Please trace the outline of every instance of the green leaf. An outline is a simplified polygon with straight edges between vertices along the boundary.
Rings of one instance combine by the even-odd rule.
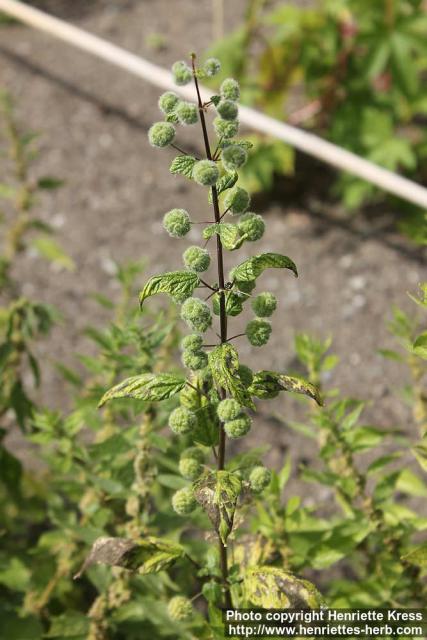
[[[74,262],[72,259],[53,238],[43,235],[32,240],[32,244],[40,255],[47,260],[64,268],[69,271],[74,271],[76,267]]]
[[[46,176],[39,178],[37,182],[37,186],[41,189],[49,190],[53,190],[58,188],[62,186],[64,183],[64,181],[60,179],[53,177],[49,176]]]
[[[229,223],[216,223],[210,225],[203,230],[203,235],[204,239],[209,239],[216,233],[220,236],[221,242],[225,249],[230,250],[238,248],[239,235],[239,231],[237,225]]]
[[[68,638],[72,640],[82,640],[88,636],[90,621],[85,614],[75,611],[69,611],[59,616],[52,616],[51,625],[48,633],[43,636],[47,638],[56,638],[63,640]]]
[[[225,191],[233,187],[236,183],[238,179],[238,175],[237,172],[227,173],[227,174],[220,178],[216,184],[217,194],[220,195]],[[212,204],[212,196],[210,191],[209,196],[209,200]]]
[[[280,254],[274,253],[263,253],[248,259],[233,269],[231,275],[232,279],[245,282],[254,281],[266,268],[284,268],[289,269],[298,277],[297,269],[293,261],[289,258]]]
[[[427,497],[427,486],[423,480],[417,475],[408,469],[404,469],[400,473],[396,483],[396,489],[403,492],[413,496],[422,497]]]
[[[146,298],[158,293],[166,293],[176,300],[181,302],[192,295],[193,291],[199,285],[199,278],[197,274],[191,271],[176,271],[166,273],[151,277],[144,287],[139,296],[140,305],[142,306]]]
[[[262,399],[272,397],[276,391],[287,391],[306,395],[315,400],[321,407],[323,403],[319,390],[313,385],[304,379],[293,376],[286,375],[271,371],[262,370],[254,374],[252,383],[248,390],[253,395]]]
[[[123,538],[101,537],[96,540],[89,554],[79,572],[75,575],[74,579],[80,578],[83,573],[89,567],[95,564],[103,564],[122,567],[131,571],[137,571],[141,574],[157,573],[169,566],[177,559],[183,556],[185,552],[181,545],[165,540],[153,537],[147,537],[136,541]]]
[[[427,331],[425,332],[424,332],[418,336],[413,344],[414,353],[424,359],[427,359]]]
[[[100,401],[98,406],[101,407],[108,401],[119,398],[131,398],[148,401],[159,401],[167,399],[181,391],[184,387],[186,383],[185,379],[180,376],[172,374],[160,374],[147,373],[128,378],[112,388],[104,394]]]
[[[256,607],[272,609],[299,608],[303,609],[310,608],[318,608],[324,604],[323,598],[314,585],[308,581],[297,577],[277,567],[259,566],[257,567],[249,567],[244,576],[244,588],[247,599]]]
[[[242,489],[241,481],[239,477],[231,472],[223,470],[204,475],[194,486],[194,494],[196,499],[205,511],[224,545],[226,545],[227,539],[232,531],[235,511],[238,499]]]
[[[169,169],[172,174],[180,174],[190,179],[192,179],[193,168],[197,160],[193,157],[189,155],[181,155],[174,158]]]
[[[239,364],[237,350],[231,345],[226,343],[218,346],[208,354],[208,359],[209,365],[214,381],[218,388],[223,388],[234,398],[243,405],[249,408],[255,409],[255,406],[248,391],[245,387],[239,376]]]
[[[427,472],[427,437],[413,447],[412,452],[416,459],[419,464],[424,471]]]
[[[423,568],[427,567],[427,543],[425,543],[413,549],[408,553],[403,556],[402,555],[402,559],[409,563],[418,567]]]

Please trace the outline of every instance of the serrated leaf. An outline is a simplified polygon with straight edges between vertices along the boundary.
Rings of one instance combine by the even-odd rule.
[[[139,295],[139,300],[141,307],[145,299],[158,293],[166,293],[177,301],[181,302],[192,295],[193,291],[199,285],[199,278],[197,274],[191,271],[176,271],[166,273],[151,277],[148,281]]]
[[[402,559],[409,563],[418,567],[423,568],[427,567],[427,542],[413,549],[408,553],[403,556],[402,555]]]
[[[184,388],[186,381],[183,377],[177,375],[165,373],[163,374],[145,373],[127,379],[107,391],[101,399],[98,406],[101,407],[108,401],[119,398],[131,398],[149,401],[161,401],[169,398],[178,393]]]
[[[296,608],[301,609],[318,608],[324,604],[323,598],[315,586],[307,580],[301,579],[277,567],[260,566],[247,568],[244,578],[244,588],[246,597],[254,606],[267,609],[275,609]]]
[[[270,398],[277,391],[287,391],[306,395],[315,400],[321,407],[323,403],[319,390],[313,385],[307,381],[301,378],[282,374],[272,371],[267,371],[263,370],[258,372],[254,375],[252,383],[248,390],[253,395],[260,398]]]
[[[248,259],[233,269],[231,275],[233,280],[236,280],[244,282],[249,282],[255,280],[266,268],[282,268],[291,269],[297,278],[298,274],[297,269],[293,261],[289,258],[280,254],[274,253],[263,253]]]
[[[96,540],[89,554],[78,573],[73,578],[78,579],[86,569],[95,564],[104,564],[112,566],[119,566],[144,575],[161,571],[172,564],[175,560],[184,555],[184,550],[181,545],[153,537],[149,537],[135,541],[123,538],[101,537]]]
[[[203,233],[203,237],[207,239],[211,238],[215,233],[219,235],[221,239],[222,244],[225,249],[230,250],[237,248],[236,245],[239,240],[239,231],[237,225],[229,223],[216,223],[210,225],[204,229]]]
[[[194,494],[197,500],[207,514],[224,545],[226,545],[227,539],[233,528],[234,516],[237,503],[242,487],[240,478],[236,475],[229,471],[221,470],[204,476],[194,484]]]
[[[413,344],[413,349],[415,354],[423,359],[427,359],[427,331],[419,335],[416,339]]]
[[[193,167],[197,161],[193,156],[187,155],[182,155],[175,157],[171,164],[170,169],[171,174],[179,174],[183,175],[188,178],[192,178]]]
[[[228,189],[232,188],[236,183],[238,179],[238,175],[236,171],[232,173],[228,173],[219,179],[216,184],[217,194],[219,195]],[[212,195],[210,190],[209,193],[209,201],[212,205]]]
[[[226,343],[218,346],[208,354],[209,365],[214,381],[218,388],[223,388],[234,398],[244,406],[255,409],[255,406],[248,391],[245,387],[239,376],[239,364],[237,350],[231,345]]]

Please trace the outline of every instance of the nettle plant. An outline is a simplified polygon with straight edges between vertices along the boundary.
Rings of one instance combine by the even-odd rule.
[[[168,611],[172,619],[190,622],[194,613],[200,625],[200,616],[193,611],[191,599],[203,594],[208,603],[210,630],[221,626],[220,607],[253,605],[266,606],[319,606],[321,598],[315,587],[272,563],[253,565],[246,570],[236,561],[231,560],[230,551],[239,538],[243,515],[268,486],[275,474],[261,464],[258,450],[231,457],[226,456],[227,444],[243,437],[250,431],[256,398],[273,398],[282,390],[302,393],[321,403],[316,386],[299,378],[272,371],[254,371],[240,362],[234,339],[244,335],[254,348],[267,344],[272,329],[269,319],[276,308],[276,298],[270,292],[254,293],[258,278],[266,268],[288,269],[297,277],[297,268],[289,257],[276,253],[260,253],[239,263],[226,275],[224,253],[237,251],[244,243],[258,241],[264,233],[265,225],[262,216],[249,211],[250,197],[238,184],[238,171],[246,162],[250,145],[244,141],[237,142],[239,85],[230,77],[222,82],[219,93],[204,104],[199,91],[199,78],[216,75],[220,68],[219,60],[209,58],[201,69],[192,54],[191,65],[181,61],[174,64],[172,70],[178,86],[194,82],[196,103],[183,102],[173,91],[160,96],[159,106],[165,117],[150,128],[148,136],[152,147],[178,149],[180,153],[171,163],[170,173],[180,174],[206,189],[213,216],[207,223],[194,220],[183,208],[175,208],[165,214],[163,222],[166,231],[174,238],[185,238],[193,225],[201,224],[202,245],[185,248],[183,259],[185,268],[151,277],[140,293],[141,306],[154,294],[167,293],[180,308],[181,317],[191,331],[181,341],[182,359],[187,373],[144,373],[127,379],[110,389],[101,399],[100,406],[116,398],[136,398],[150,403],[179,396],[179,404],[168,414],[169,429],[186,445],[179,462],[179,470],[186,483],[172,495],[172,509],[185,519],[185,526],[170,540],[153,537],[143,539],[103,538],[96,541],[85,564],[105,563],[139,571],[144,574],[169,569],[179,560],[193,564],[198,578],[198,592],[175,595],[169,602]],[[187,154],[174,144],[178,124],[201,126],[205,157],[198,158]],[[245,305],[250,305],[254,313],[243,334],[230,335],[230,319],[243,311]],[[213,124],[216,137],[215,146],[211,145],[206,118],[209,108],[217,111]],[[206,544],[194,540],[196,527],[209,529]],[[204,272],[214,267],[216,274],[212,283]],[[209,542],[215,537],[219,543],[216,551]],[[207,249],[212,239],[217,243],[213,252]],[[218,339],[205,338],[211,328]]]

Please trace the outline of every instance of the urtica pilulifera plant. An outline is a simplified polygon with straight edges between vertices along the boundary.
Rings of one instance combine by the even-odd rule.
[[[214,562],[203,557],[197,544],[192,552],[175,542],[152,538],[140,553],[145,572],[157,572],[177,561],[191,561],[198,569],[198,575],[204,584],[202,591],[209,604],[211,621],[220,607],[259,605],[265,575],[277,576],[285,591],[277,593],[277,605],[289,596],[290,603],[297,592],[299,600],[310,606],[321,601],[314,586],[309,593],[301,589],[302,582],[277,566],[251,566],[250,570],[231,564],[229,548],[239,536],[237,511],[244,505],[246,509],[268,486],[272,477],[254,452],[227,459],[227,441],[242,438],[251,428],[256,410],[254,399],[274,398],[281,390],[302,393],[321,403],[316,388],[304,380],[273,371],[254,371],[240,362],[234,340],[245,335],[251,346],[260,347],[268,341],[272,328],[269,319],[278,305],[275,296],[268,292],[253,294],[259,276],[268,268],[287,269],[297,276],[296,266],[289,257],[273,252],[259,253],[235,265],[227,276],[224,261],[225,252],[235,252],[246,242],[255,242],[263,236],[265,224],[261,216],[247,211],[251,201],[245,190],[237,186],[239,169],[246,161],[251,145],[245,141],[232,139],[238,129],[238,83],[230,77],[221,84],[220,94],[203,103],[199,87],[199,78],[216,75],[220,68],[219,60],[209,59],[202,68],[197,66],[196,57],[192,55],[191,64],[181,61],[174,64],[172,69],[177,85],[194,81],[195,103],[182,102],[173,92],[164,93],[158,101],[165,118],[149,128],[149,141],[154,147],[179,149],[180,154],[172,160],[170,172],[180,174],[206,189],[207,204],[212,210],[211,222],[200,222],[182,208],[175,208],[165,214],[163,221],[165,230],[174,238],[183,238],[194,224],[202,224],[201,235],[203,246],[188,246],[183,253],[184,269],[153,276],[140,293],[141,306],[153,294],[166,293],[180,306],[180,315],[191,331],[181,342],[182,361],[187,370],[187,374],[165,373],[144,373],[125,380],[108,391],[101,400],[100,406],[115,398],[132,397],[148,402],[163,401],[178,395],[180,403],[169,414],[168,425],[174,437],[183,438],[186,448],[179,459],[179,470],[183,478],[171,500],[173,511],[188,520],[190,528],[209,522],[218,540],[218,556]],[[105,562],[106,544],[110,545],[110,563],[134,569],[139,567],[134,543],[121,539],[100,540],[94,545],[89,562]],[[191,125],[197,123],[200,127],[205,157],[197,158],[184,152],[174,145],[177,124]],[[173,620],[186,620],[193,615],[192,605],[186,597],[174,595],[168,609]],[[246,305],[253,316],[248,322],[244,333],[230,336],[229,319],[241,313]],[[207,123],[207,112],[211,106],[217,111],[214,126],[217,141],[211,146]],[[209,330],[218,336],[218,341],[204,337]],[[274,594],[269,593],[270,606],[275,606]],[[236,223],[228,220],[227,215],[240,217]],[[209,244],[214,238],[216,247],[209,252]]]

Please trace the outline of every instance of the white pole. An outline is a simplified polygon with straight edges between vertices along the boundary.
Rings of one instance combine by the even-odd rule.
[[[412,181],[396,174],[322,139],[315,135],[281,122],[250,108],[242,106],[239,112],[239,120],[251,128],[279,139],[294,147],[335,167],[340,170],[349,172],[371,183],[384,190],[421,207],[427,209],[427,189]],[[194,98],[192,86],[176,87],[170,73],[164,69],[103,39],[16,0],[0,0],[0,10],[28,25],[32,26],[115,65],[165,90],[173,90],[189,100]],[[202,99],[207,100],[213,92],[202,86]]]

